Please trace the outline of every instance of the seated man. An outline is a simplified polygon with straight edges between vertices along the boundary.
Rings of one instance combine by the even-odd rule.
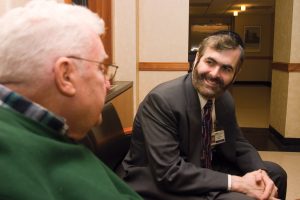
[[[263,162],[256,150],[243,136],[237,122],[233,100],[227,89],[235,80],[243,62],[244,56],[243,43],[241,39],[235,32],[222,31],[205,38],[199,47],[192,72],[176,79],[159,85],[148,94],[140,105],[134,122],[131,146],[118,172],[128,184],[132,186],[144,199],[183,199],[187,200],[216,199],[240,200],[245,199],[285,199],[287,174],[279,165],[269,162]]]
[[[29,200],[42,199],[71,200],[78,199],[82,200],[91,199],[141,199],[141,197],[131,189],[86,148],[78,143],[94,125],[101,123],[101,113],[105,100],[107,89],[110,85],[106,76],[103,62],[107,57],[103,45],[99,37],[104,31],[104,22],[95,14],[83,7],[56,3],[52,1],[34,1],[24,7],[13,9],[0,18],[0,161],[0,199],[12,199]]]

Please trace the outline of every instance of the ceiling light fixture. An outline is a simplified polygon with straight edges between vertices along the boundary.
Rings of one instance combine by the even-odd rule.
[[[238,11],[234,11],[233,14],[233,16],[238,16]]]
[[[246,10],[246,6],[245,5],[241,5],[241,11],[245,11]]]

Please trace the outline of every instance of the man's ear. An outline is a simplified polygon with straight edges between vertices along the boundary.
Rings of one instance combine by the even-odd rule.
[[[60,57],[56,62],[54,68],[55,82],[58,89],[63,95],[70,96],[74,96],[76,92],[75,81],[74,83],[76,76],[76,68],[74,64],[72,63],[70,59],[65,57]]]
[[[193,63],[192,72],[196,66],[198,61],[199,61],[199,56],[200,58],[199,52],[197,52]]]
[[[239,63],[239,65],[236,72],[235,73],[232,83],[233,81],[234,83],[237,78],[238,74],[240,74],[242,70],[242,66],[240,65],[243,65]]]
[[[237,72],[236,71],[231,82],[232,85],[235,81],[236,81],[238,73],[239,74],[241,70],[241,68],[239,68]]]

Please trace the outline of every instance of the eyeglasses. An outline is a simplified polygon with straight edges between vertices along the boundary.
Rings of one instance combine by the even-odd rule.
[[[75,56],[67,56],[67,58],[78,59],[76,60],[81,60],[94,63],[98,64],[98,67],[99,69],[110,82],[113,80],[116,74],[118,67],[119,66],[111,64],[107,64],[97,61],[88,59]]]

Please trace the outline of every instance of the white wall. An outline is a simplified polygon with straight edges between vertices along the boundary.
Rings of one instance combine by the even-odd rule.
[[[116,80],[134,81],[134,108],[135,112],[139,103],[150,90],[158,84],[177,77],[187,72],[154,72],[144,71],[138,72],[138,62],[187,62],[188,58],[188,35],[189,13],[189,1],[175,0],[113,0],[113,41],[114,56],[113,61],[121,67],[117,74]]]
[[[139,62],[188,62],[188,35],[189,13],[189,1],[175,0],[139,0]],[[153,72],[143,71],[139,73],[139,97],[138,102],[142,101],[145,95],[153,88],[160,83],[177,77],[187,72]]]
[[[129,81],[133,81],[134,109],[135,110],[136,101],[135,101],[137,82],[137,35],[137,20],[136,16],[137,12],[137,0],[113,0],[113,6],[112,27],[113,31],[112,35],[113,41],[113,62],[120,66],[119,67],[116,77],[116,80]]]
[[[289,72],[277,70],[274,69],[272,73],[272,86],[270,114],[270,125],[286,138],[300,138],[300,134],[299,132],[300,126],[299,122],[300,118],[299,112],[300,108],[300,103],[299,99],[300,90],[299,86],[300,82],[300,76],[299,72]],[[275,15],[275,26],[274,49],[273,58],[274,62],[281,62],[289,64],[294,63],[299,66],[300,60],[299,51],[298,51],[300,42],[299,35],[300,27],[299,22],[300,0],[276,0]]]

